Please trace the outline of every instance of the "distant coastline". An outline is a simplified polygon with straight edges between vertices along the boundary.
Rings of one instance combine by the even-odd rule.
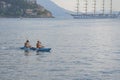
[[[20,17],[27,18],[53,18],[53,16],[51,12],[46,9],[42,6],[38,4],[37,4],[36,0],[1,0],[0,3],[0,18],[22,18]]]

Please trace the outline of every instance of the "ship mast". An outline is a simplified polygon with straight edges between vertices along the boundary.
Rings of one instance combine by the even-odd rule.
[[[89,1],[85,0],[85,13],[87,14],[88,2]]]
[[[76,6],[77,10],[77,15],[79,15],[79,0],[77,0],[77,8]]]
[[[102,9],[102,13],[104,16],[104,10],[105,12],[104,8],[105,4],[105,0],[103,0]]]
[[[110,15],[112,15],[112,0],[110,2]]]
[[[94,0],[93,6],[94,14],[95,16],[96,12],[96,0]]]

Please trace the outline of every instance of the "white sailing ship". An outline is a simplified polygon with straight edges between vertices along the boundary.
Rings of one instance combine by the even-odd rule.
[[[120,13],[117,14],[113,13],[113,6],[112,8],[113,4],[112,6],[112,0],[110,0],[110,9],[109,13],[105,13],[105,0],[102,1],[102,13],[100,13],[96,12],[96,8],[97,4],[96,6],[96,0],[93,1],[93,13],[88,13],[88,0],[85,0],[84,4],[85,2],[84,7],[84,13],[80,13],[80,9],[79,8],[80,4],[80,0],[77,0],[77,8],[76,6],[77,10],[76,8],[76,14],[70,14],[76,19],[96,19],[100,18],[98,19],[111,18],[118,18],[119,14]]]

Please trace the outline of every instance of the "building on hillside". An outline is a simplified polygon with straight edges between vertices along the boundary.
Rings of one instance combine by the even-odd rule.
[[[2,1],[0,1],[0,8],[6,8],[11,6],[11,4],[7,4],[6,2]]]
[[[0,8],[5,8],[6,7],[6,3],[4,1],[0,1]]]
[[[39,5],[38,4],[38,8],[36,9],[39,13],[39,11],[44,12],[45,10],[45,8]]]
[[[28,15],[35,16],[37,15],[37,12],[33,12],[35,11],[32,9],[26,9],[25,13]]]
[[[26,0],[27,2],[32,4],[36,4],[38,2],[35,0]]]

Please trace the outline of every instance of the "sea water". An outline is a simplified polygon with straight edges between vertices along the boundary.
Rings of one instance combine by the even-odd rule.
[[[119,80],[120,78],[120,20],[118,19],[92,19],[77,19],[79,20],[73,19],[54,19],[24,18],[21,19],[17,18],[14,19],[10,18],[9,19],[5,18],[1,18],[0,21],[0,80]],[[32,51],[26,52],[20,49],[24,44],[24,43],[27,39],[30,40],[30,44],[34,47],[35,47],[37,40],[40,40],[44,46],[48,48],[52,48],[51,52],[42,52],[36,53],[38,52]]]

